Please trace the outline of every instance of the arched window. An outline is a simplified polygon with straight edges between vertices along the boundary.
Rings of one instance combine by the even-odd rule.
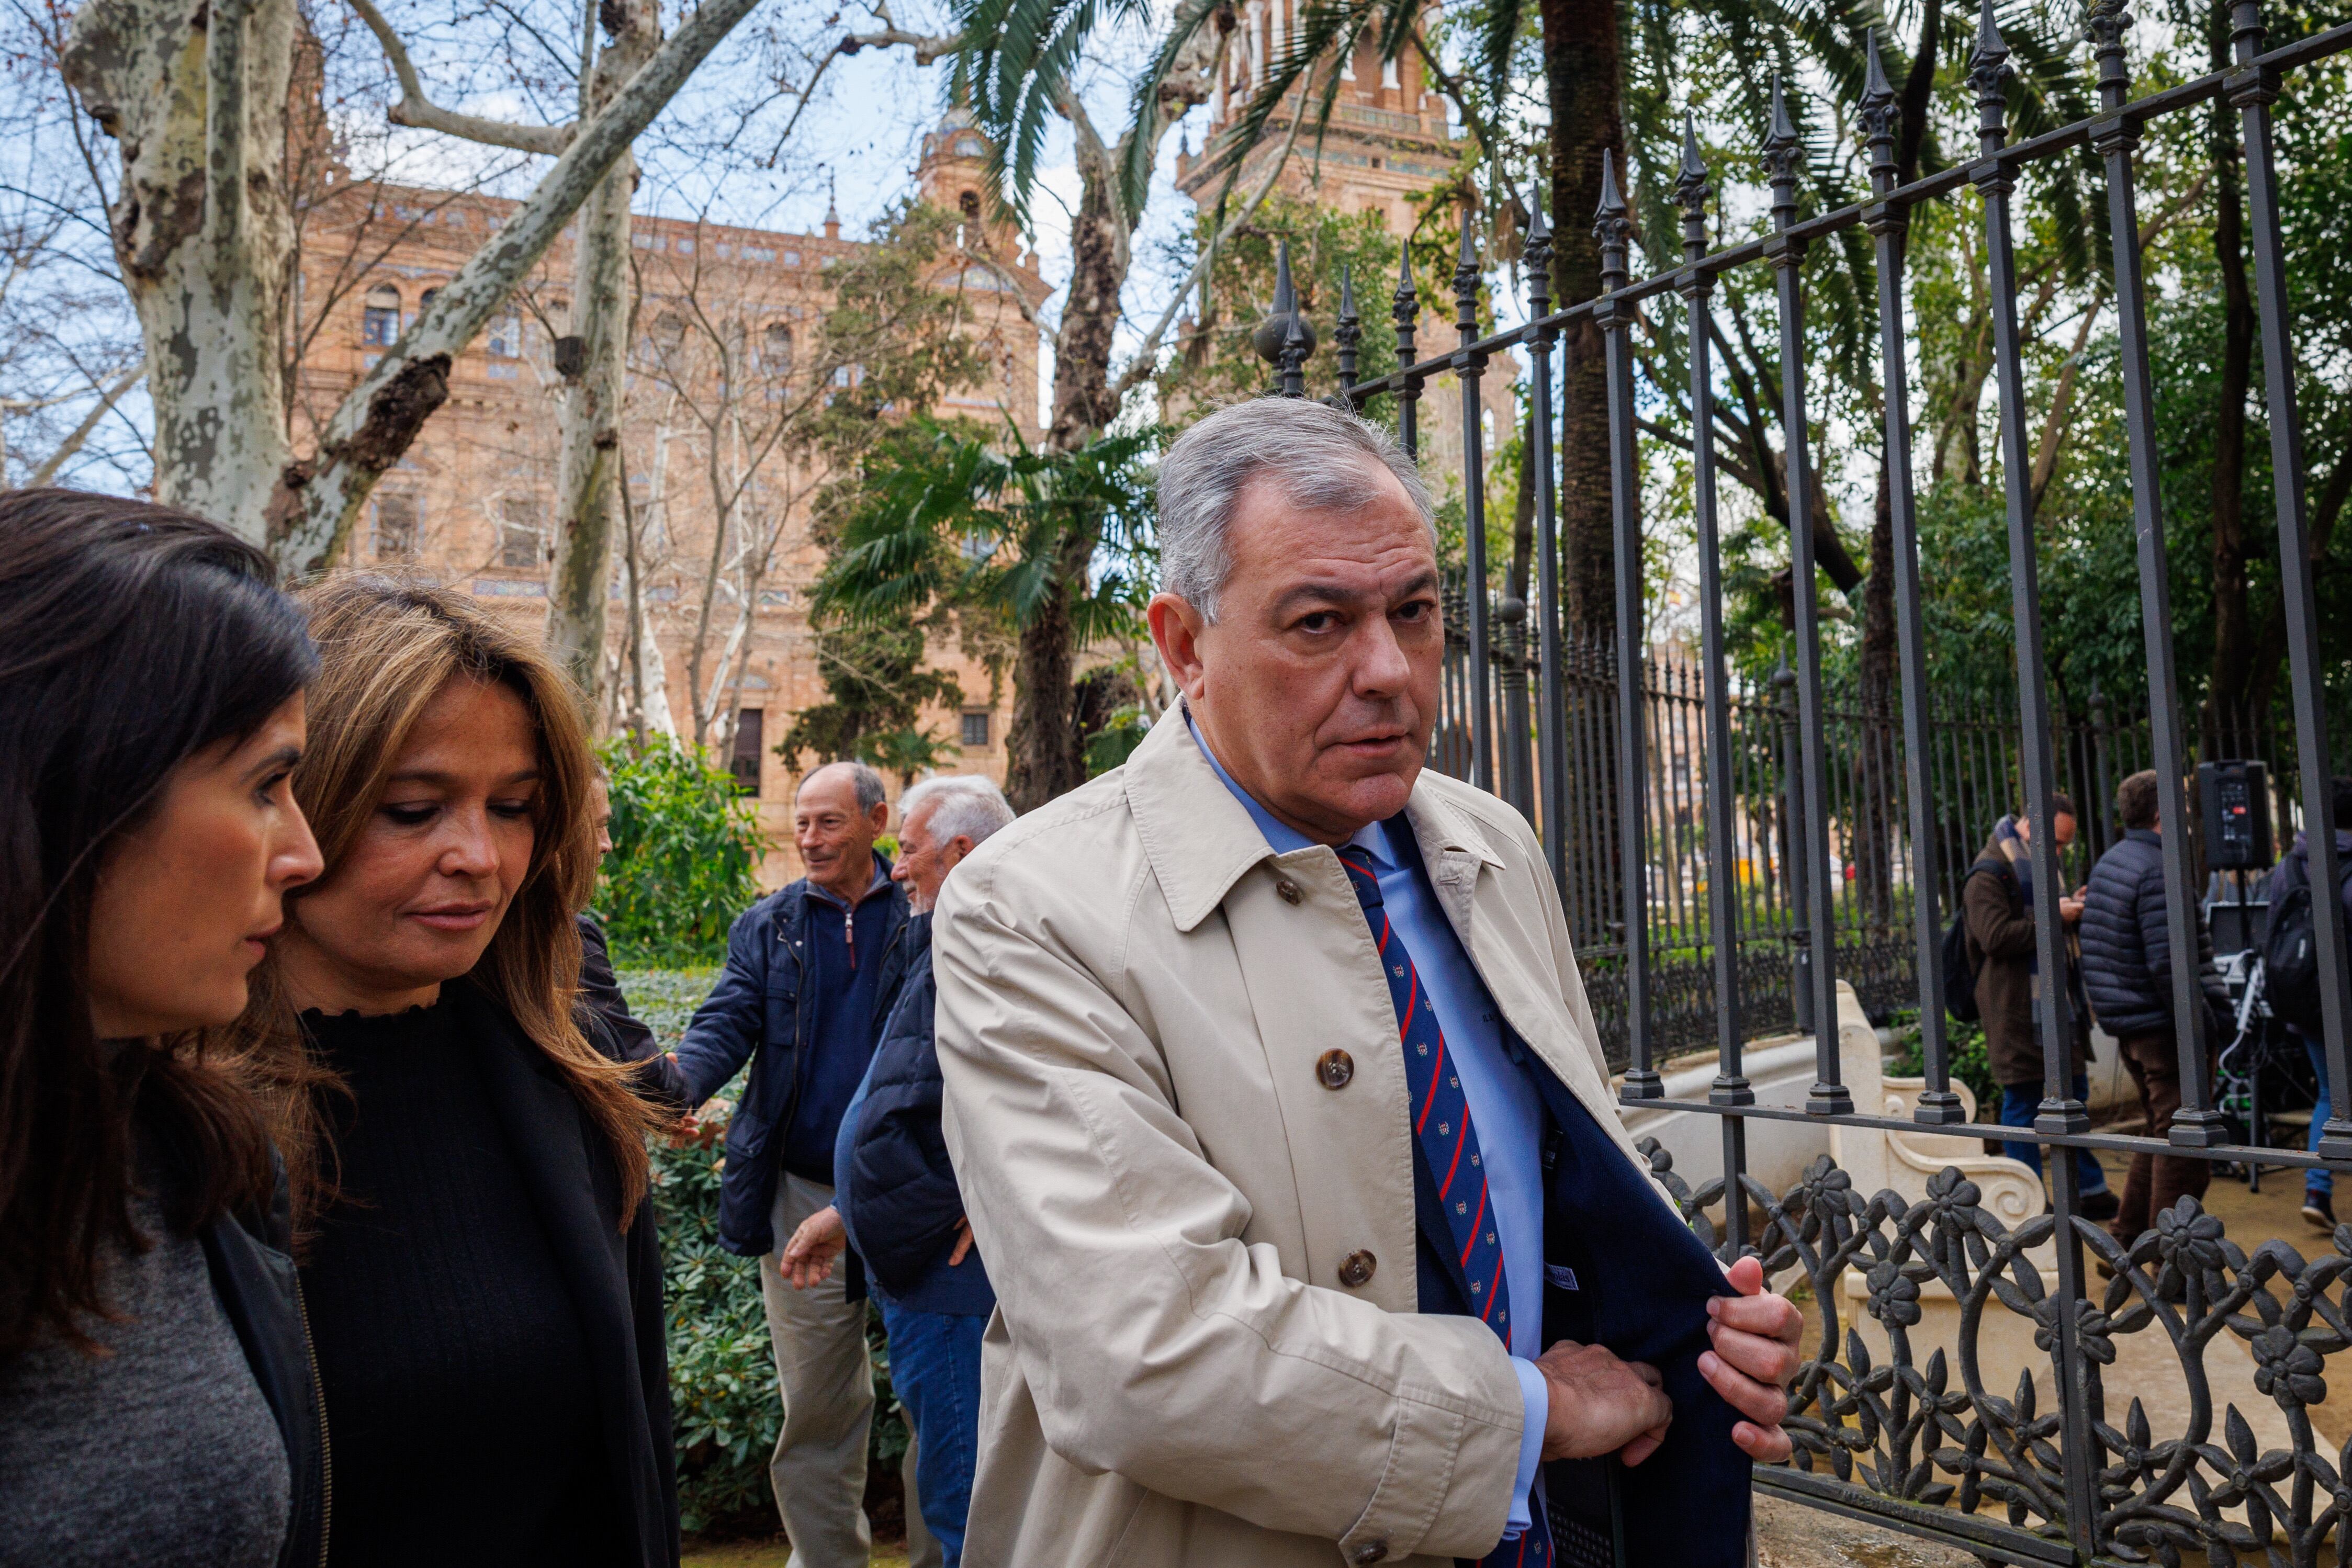
[[[792,329],[782,323],[773,323],[765,328],[761,355],[761,368],[772,376],[782,377],[789,374],[792,367],[793,348]]]
[[[957,156],[970,158],[985,158],[988,154],[987,145],[979,136],[968,132],[956,138],[953,150]]]
[[[683,345],[687,329],[684,319],[674,312],[664,310],[655,321],[653,340],[656,352],[666,359],[675,355]]]
[[[388,286],[379,286],[370,289],[363,299],[362,340],[365,345],[388,346],[396,340],[400,333],[402,300],[398,289]]]

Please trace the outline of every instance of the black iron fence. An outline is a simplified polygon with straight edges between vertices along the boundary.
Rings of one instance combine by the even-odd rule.
[[[1402,369],[1373,383],[1353,381],[1354,319],[1338,324],[1344,402],[1395,398],[1402,439],[1413,447],[1423,387],[1442,372],[1459,378],[1469,582],[1486,583],[1479,375],[1503,348],[1528,351],[1538,582],[1528,619],[1500,619],[1484,591],[1465,596],[1447,760],[1529,810],[1622,1024],[1626,1103],[1718,1118],[1725,1176],[1686,1194],[1685,1210],[1729,1258],[1747,1251],[1810,1279],[1822,1333],[1793,1389],[1794,1465],[1758,1470],[1757,1487],[2010,1563],[2352,1562],[2352,1447],[2322,1447],[2312,1424],[2331,1356],[2352,1345],[2352,1227],[2316,1260],[2272,1240],[2247,1255],[2189,1198],[2126,1244],[2083,1218],[2074,1160],[2049,1160],[2052,1211],[2000,1220],[1954,1167],[1913,1194],[1864,1194],[1824,1157],[1785,1195],[1748,1176],[1747,1124],[1771,1118],[1895,1135],[1956,1124],[1937,940],[1950,841],[1968,843],[1997,800],[2041,821],[2084,752],[2049,685],[2037,577],[2010,196],[2021,167],[2091,149],[2104,164],[2147,658],[2145,741],[2166,823],[2188,824],[2189,737],[2178,698],[2133,165],[2145,124],[2221,99],[2237,112],[2257,293],[2293,718],[2277,769],[2296,800],[2327,800],[2330,755],[2271,118],[2281,74],[2352,48],[2352,25],[2268,50],[2256,0],[2233,3],[2231,68],[2130,99],[2123,0],[2093,0],[2087,17],[2101,91],[2098,115],[2012,144],[2007,139],[2009,52],[1984,0],[1970,70],[1980,120],[1976,157],[1897,188],[1894,99],[1871,45],[1862,116],[1873,193],[1864,204],[1801,216],[1798,138],[1776,96],[1765,149],[1773,200],[1769,236],[1707,251],[1708,173],[1688,142],[1679,182],[1685,265],[1636,282],[1628,277],[1629,214],[1604,162],[1601,296],[1554,312],[1547,297],[1550,236],[1538,212],[1526,239],[1529,324],[1482,338],[1474,308],[1482,273],[1468,226],[1454,284],[1458,348],[1416,361],[1410,271],[1395,300]],[[1642,636],[1642,491],[1629,332],[1639,311],[1683,299],[1694,431],[1712,432],[1711,295],[1726,273],[1769,266],[1776,283],[1794,612],[1794,766],[1784,760],[1788,706],[1727,678],[1715,465],[1709,439],[1693,449],[1702,629],[1694,680],[1657,670]],[[1974,739],[1935,704],[1922,626],[1900,241],[1911,209],[1973,186],[1984,222],[2016,645],[2016,711]],[[1826,674],[1814,556],[1801,263],[1808,246],[1859,227],[1874,244],[1899,652],[1892,714],[1843,710]],[[1927,1076],[1909,1118],[1856,1111],[1832,1027],[1816,1029],[1815,1080],[1802,1108],[1758,1105],[1741,1059],[1800,931],[1837,934],[1796,971],[1788,1014],[1834,1019],[1837,983],[1907,946]],[[1606,340],[1618,596],[1605,676],[1561,622],[1553,496],[1553,345],[1563,324],[1587,317]],[[2039,988],[2045,1091],[2036,1125],[2011,1136],[2052,1146],[2246,1160],[2211,1097],[2210,1025],[2194,987],[2197,872],[2190,833],[2173,831],[2163,846],[2182,1107],[2165,1139],[2097,1133],[2073,1092],[2058,986]],[[2313,1155],[2265,1149],[2265,1164],[2352,1166],[2351,983],[2336,901],[2312,904],[2333,1114]],[[1718,1067],[1706,1100],[1665,1100],[1662,1053],[1694,1031],[1665,997],[1697,994]],[[2234,1401],[2219,1416],[2207,1347],[2226,1340],[2255,1364],[2242,1398],[2274,1405],[2285,1439],[2266,1444]],[[2178,1370],[2187,1404],[2154,1426],[2132,1377],[2105,1382],[2120,1351],[2153,1346]],[[1990,1318],[2025,1319],[2049,1393],[2027,1366],[2014,1387],[1990,1385],[1980,1353]],[[2049,833],[2032,841],[2038,967],[2060,973],[2059,865]],[[1925,1297],[1944,1291],[1959,1312],[1954,1354],[1914,1352]],[[1281,392],[1303,396],[1307,339],[1294,318],[1280,341]],[[1740,861],[1774,864],[1776,900],[1751,907]],[[1681,922],[1738,938],[1687,946],[1702,980],[1682,980]],[[1841,866],[1884,863],[1883,894],[1849,891]],[[2333,836],[2315,834],[2313,882],[2336,883]],[[1846,1312],[1871,1318],[1886,1348],[1876,1364]],[[2120,748],[2102,757],[2094,717],[2089,769],[2120,766]],[[2079,794],[2104,805],[2107,779],[2088,778]]]
[[[1931,850],[1922,857],[1911,844],[1900,707],[1857,694],[1851,680],[1826,676],[1822,712],[1835,968],[1877,1022],[1918,1006],[1912,867],[1928,866],[1939,922],[1957,912],[1960,883],[1990,839],[1994,823],[2025,798],[2014,703],[1930,693]],[[1711,1045],[1718,1000],[1714,980],[1713,852],[1705,790],[1718,757],[1708,744],[1704,666],[1681,647],[1652,647],[1640,656],[1643,879],[1654,1050],[1657,1060]],[[1785,665],[1760,681],[1727,672],[1725,768],[1730,797],[1730,938],[1741,1034],[1746,1040],[1811,1030],[1806,861],[1792,852],[1792,790],[1801,788],[1801,737],[1795,674]],[[1622,970],[1625,910],[1612,823],[1616,793],[1617,673],[1612,641],[1571,624],[1561,630],[1557,678],[1564,801],[1558,829],[1561,899],[1607,1056],[1619,1070],[1631,1063]],[[2079,713],[2053,707],[2052,746],[2061,789],[2078,810],[2078,834],[2060,857],[2069,886],[2079,886],[2101,851],[2121,832],[2112,810],[2116,782],[2151,764],[2150,717],[2094,694]],[[1541,661],[1527,647],[1525,606],[1489,591],[1485,701],[1496,746],[1493,788],[1548,835],[1537,705]],[[1444,590],[1447,644],[1432,765],[1459,779],[1474,776],[1476,694],[1463,574],[1453,572]],[[2195,735],[2194,758],[2264,760],[2274,822],[2291,825],[2300,812],[2275,727],[2264,716],[2205,714]]]

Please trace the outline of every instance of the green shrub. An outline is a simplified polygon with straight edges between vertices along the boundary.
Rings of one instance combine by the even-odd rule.
[[[664,1255],[670,1387],[683,1526],[689,1531],[773,1529],[776,1516],[766,1467],[781,1424],[782,1412],[761,1291],[758,1260],[730,1254],[718,1242],[718,1211],[725,1114],[719,1103],[732,1104],[741,1091],[740,1077],[719,1092],[692,1136],[652,1140],[653,1185]],[[717,980],[716,969],[626,969],[619,977],[635,1013],[651,1027],[664,1049],[675,1046],[688,1019]],[[876,1347],[876,1413],[868,1461],[877,1470],[897,1465],[908,1444],[907,1429],[888,1382],[877,1317],[871,1317],[868,1341]]]
[[[1120,708],[1102,729],[1088,739],[1085,754],[1089,779],[1124,765],[1149,733],[1152,723],[1140,706]]]
[[[1997,1114],[2001,1092],[1990,1068],[1985,1037],[1980,1024],[1948,1021],[1947,1039],[1949,1071],[1952,1081],[1968,1085],[1977,1099],[1980,1120],[1989,1120]],[[1918,1024],[1913,1021],[1895,1026],[1896,1051],[1886,1059],[1885,1071],[1895,1076],[1924,1077],[1924,1049]]]
[[[733,919],[762,894],[754,874],[766,849],[755,808],[740,796],[731,775],[667,737],[650,737],[642,751],[619,737],[599,748],[611,774],[613,852],[605,860],[595,898],[617,956],[640,964],[706,964],[723,957],[727,933]]]

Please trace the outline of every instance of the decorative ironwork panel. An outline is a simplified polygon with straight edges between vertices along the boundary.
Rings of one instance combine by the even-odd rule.
[[[1791,1389],[1792,1469],[1906,1510],[1914,1525],[1936,1525],[1930,1508],[2003,1526],[2014,1538],[1968,1536],[1955,1521],[1945,1528],[1955,1544],[1998,1545],[2027,1562],[2036,1542],[2063,1543],[2069,1532],[2058,1411],[2029,1368],[2011,1385],[1992,1386],[1979,1375],[1977,1349],[1998,1313],[2030,1325],[2033,1347],[2048,1356],[2068,1299],[2049,1287],[2036,1255],[2054,1240],[2060,1218],[2046,1213],[2011,1229],[1980,1205],[1978,1186],[1948,1166],[1913,1202],[1888,1189],[1866,1197],[1826,1155],[1782,1195],[1743,1176],[1742,1193],[1762,1218],[1751,1247],[1736,1250],[1720,1243],[1721,1178],[1690,1189],[1654,1139],[1640,1146],[1695,1229],[1728,1261],[1741,1249],[1758,1254],[1774,1279],[1794,1270],[1809,1284],[1821,1352],[1802,1364]],[[2330,1358],[2352,1344],[2346,1280],[2352,1275],[2352,1223],[2336,1227],[2330,1249],[2308,1260],[2284,1241],[2266,1240],[2249,1257],[2193,1198],[2183,1198],[2126,1249],[2089,1220],[2071,1221],[2079,1241],[2114,1273],[2097,1294],[2072,1301],[2074,1324],[2089,1364],[2100,1559],[2178,1567],[2190,1552],[2214,1563],[2308,1565],[2352,1561],[2352,1443],[2327,1445],[2316,1434],[2308,1411],[2326,1398]],[[2104,1373],[2135,1335],[2162,1346],[2185,1391],[2188,1418],[2179,1430],[2158,1430],[2131,1387],[2105,1388]],[[2288,1447],[2263,1447],[2247,1407],[2215,1394],[2204,1351],[2226,1337],[2251,1352],[2253,1392],[2273,1403],[2293,1438]],[[1958,1306],[1957,1352],[1939,1344],[1917,1354],[1925,1291],[1939,1286]],[[1891,1354],[1876,1354],[1846,1311],[1851,1281]]]

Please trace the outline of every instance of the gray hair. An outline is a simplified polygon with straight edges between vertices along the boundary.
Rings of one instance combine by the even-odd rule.
[[[867,763],[853,759],[845,759],[824,764],[813,770],[802,781],[800,788],[803,789],[820,774],[831,767],[848,769],[852,779],[856,806],[860,813],[866,813],[885,802],[887,796],[885,782],[881,774]]]
[[[961,774],[929,778],[906,790],[900,800],[901,824],[910,821],[919,808],[936,806],[929,827],[933,839],[942,841],[966,836],[976,845],[1013,821],[1015,814],[1000,789],[990,780],[978,775]]]
[[[1283,501],[1304,511],[1347,511],[1370,505],[1381,498],[1382,473],[1395,479],[1435,540],[1434,509],[1414,461],[1386,434],[1355,414],[1302,398],[1263,397],[1221,409],[1188,429],[1161,459],[1158,477],[1158,534],[1161,590],[1181,597],[1213,622],[1218,595],[1233,568],[1230,526],[1235,503],[1244,488],[1263,475],[1276,477]]]

